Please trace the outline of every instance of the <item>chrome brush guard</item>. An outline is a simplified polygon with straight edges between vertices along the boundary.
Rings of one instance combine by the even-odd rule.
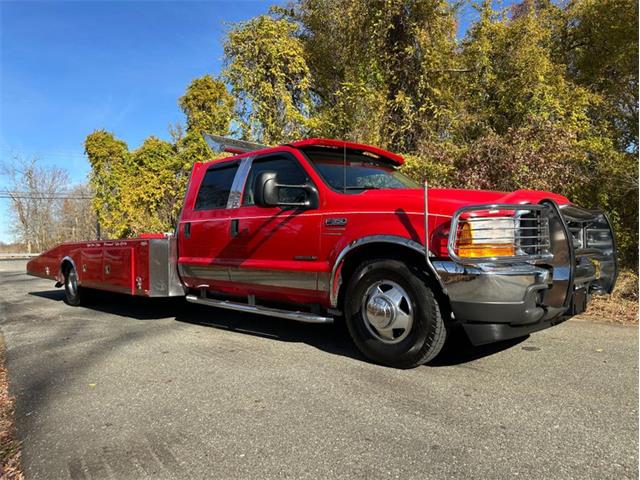
[[[552,307],[569,308],[573,291],[584,288],[587,293],[611,293],[615,284],[617,269],[615,239],[611,225],[607,217],[602,211],[585,209],[572,205],[559,206],[554,201],[546,200],[538,204],[487,204],[462,207],[453,214],[447,247],[450,258],[460,265],[481,268],[490,268],[509,265],[528,264],[551,269],[551,286],[544,294],[543,303]],[[507,256],[464,257],[460,255],[459,246],[462,227],[472,221],[475,225],[473,231],[481,236],[474,237],[474,241],[487,241],[509,246],[515,254]]]
[[[551,259],[549,231],[549,207],[545,205],[515,204],[487,204],[462,207],[453,215],[447,248],[449,256],[456,262],[463,264],[528,262]],[[510,246],[515,255],[505,256],[464,257],[459,255],[458,247],[460,239],[461,227],[472,222],[481,224],[474,228],[475,233],[479,231],[485,236],[474,239],[496,242],[503,246]],[[502,227],[493,227],[489,224],[502,222]],[[495,247],[484,247],[490,249]]]

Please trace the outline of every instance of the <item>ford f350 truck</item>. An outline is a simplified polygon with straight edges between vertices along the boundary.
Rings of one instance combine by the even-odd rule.
[[[400,368],[414,367],[433,359],[443,347],[449,325],[460,324],[475,345],[528,335],[584,311],[591,294],[612,292],[617,273],[615,240],[609,220],[603,212],[579,208],[563,196],[543,191],[506,192],[427,188],[400,173],[403,157],[375,147],[351,142],[315,138],[269,147],[209,135],[207,141],[234,156],[194,165],[175,234],[149,234],[136,238],[61,244],[27,263],[28,274],[55,280],[58,287],[64,286],[67,304],[80,305],[86,289],[97,289],[148,297],[185,296],[188,302],[312,323],[332,322],[334,317],[344,317],[354,344],[372,361]]]

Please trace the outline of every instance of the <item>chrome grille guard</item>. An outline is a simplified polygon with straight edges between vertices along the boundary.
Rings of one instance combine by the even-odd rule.
[[[568,306],[574,289],[584,288],[591,293],[610,293],[614,288],[618,270],[614,232],[606,214],[600,210],[588,210],[571,204],[559,206],[553,200],[546,200],[538,204],[493,204],[473,205],[460,208],[453,214],[447,246],[449,256],[455,262],[464,265],[497,265],[531,263],[552,268],[553,285],[545,295],[545,304],[559,307]],[[459,253],[461,226],[474,223],[473,231],[480,234],[472,239],[477,242],[488,241],[486,249],[497,248],[489,242],[511,248],[515,254],[474,257],[463,257]]]
[[[577,288],[584,286],[593,291],[605,293],[611,293],[615,285],[618,271],[615,236],[608,216],[602,210],[590,210],[572,205],[563,205],[558,208],[568,229],[575,258],[575,274],[574,283]]]
[[[462,264],[531,262],[551,259],[549,227],[549,206],[537,204],[484,204],[467,206],[458,209],[453,216],[447,246],[448,253],[451,259]],[[473,232],[481,232],[479,236],[473,237],[474,242],[486,243],[483,248],[487,250],[507,247],[513,251],[514,255],[494,255],[475,257],[464,257],[459,254],[462,227],[474,224],[479,224],[473,227]]]

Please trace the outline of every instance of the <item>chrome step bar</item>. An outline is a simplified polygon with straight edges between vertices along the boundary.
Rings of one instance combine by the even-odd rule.
[[[292,311],[234,302],[209,298],[204,298],[191,294],[186,296],[186,300],[192,303],[232,310],[287,319],[307,323],[333,323],[333,318],[305,312],[296,311]]]

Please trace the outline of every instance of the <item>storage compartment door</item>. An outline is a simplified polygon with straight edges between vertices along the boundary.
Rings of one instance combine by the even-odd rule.
[[[81,260],[80,265],[78,265],[81,285],[91,287],[102,288],[103,270],[103,250],[101,245],[94,247],[85,247],[81,249],[80,260]]]
[[[104,288],[110,290],[130,294],[134,294],[134,261],[133,248],[126,242],[105,242],[104,246],[103,267],[103,278]]]

